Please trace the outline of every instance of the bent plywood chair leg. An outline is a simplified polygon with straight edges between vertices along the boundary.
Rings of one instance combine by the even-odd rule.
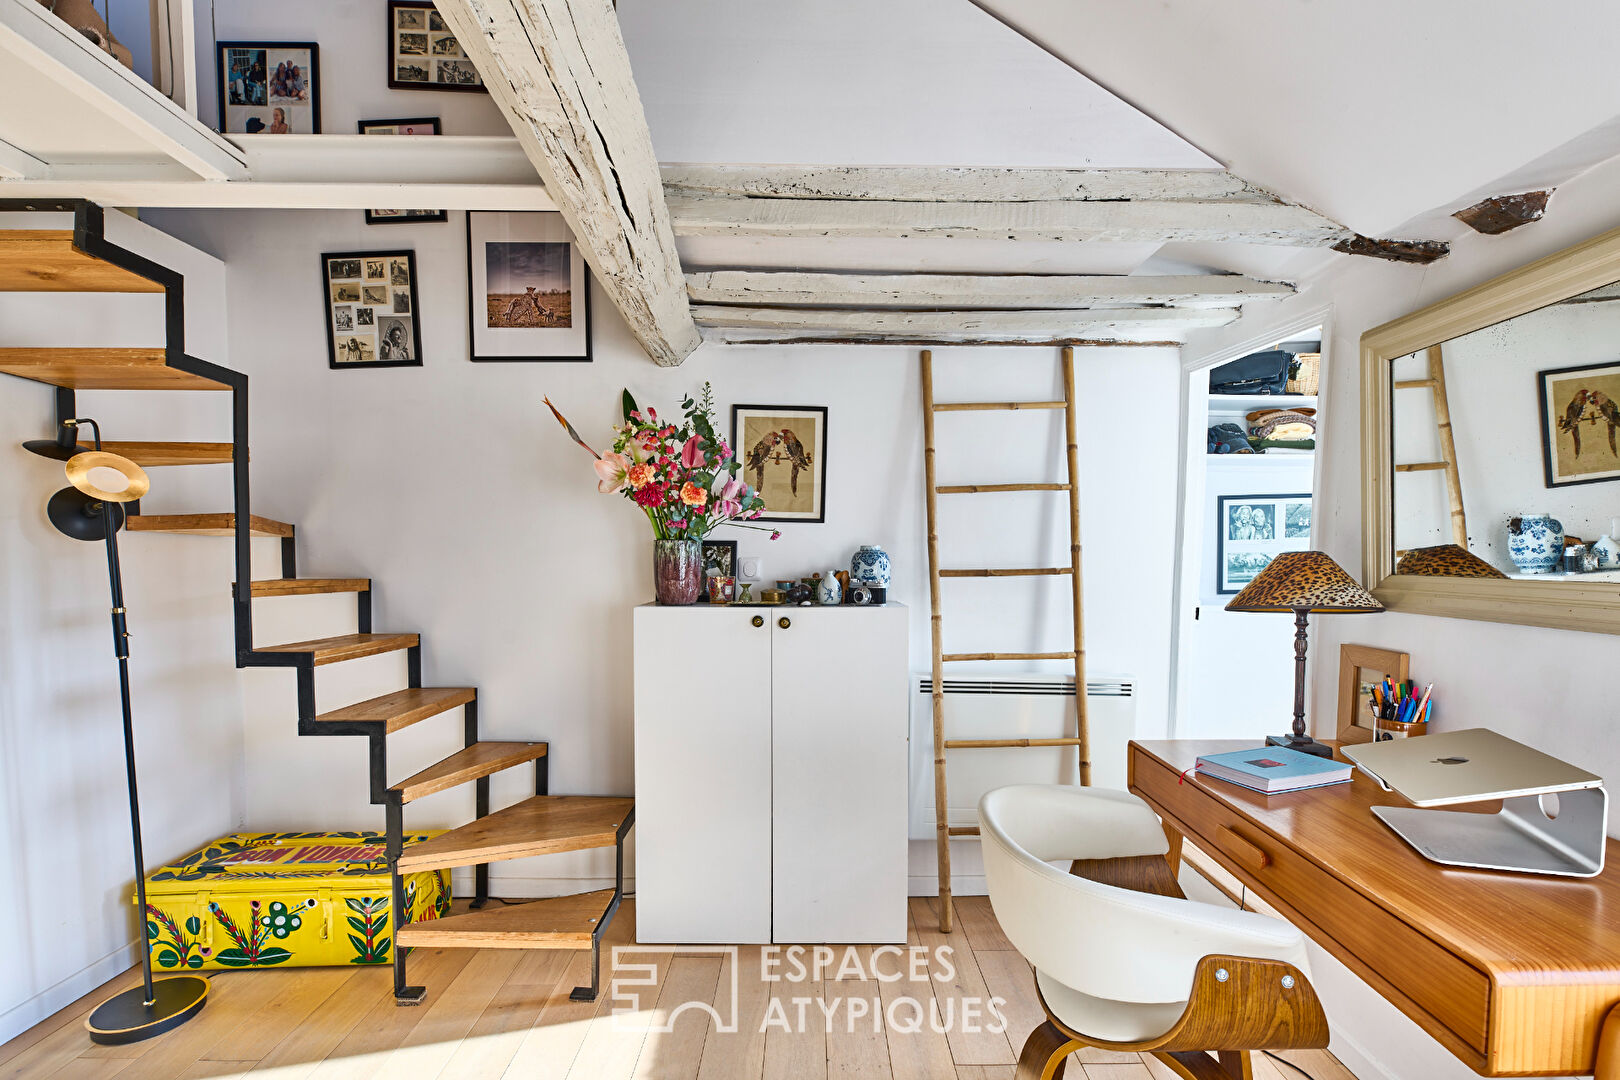
[[[1049,1020],[1032,1030],[1021,1052],[1014,1080],[1061,1080],[1067,1055],[1084,1045],[1081,1041],[1072,1038]]]
[[[1615,1005],[1607,1014],[1600,1030],[1594,1073],[1594,1080],[1620,1080],[1620,1005]]]
[[[1184,1080],[1250,1080],[1251,1074],[1248,1067],[1248,1054],[1244,1052],[1221,1052],[1219,1061],[1206,1052],[1198,1051],[1151,1051],[1152,1056]],[[1241,1058],[1234,1070],[1232,1058]]]

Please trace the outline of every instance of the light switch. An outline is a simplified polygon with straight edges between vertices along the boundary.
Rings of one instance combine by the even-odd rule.
[[[762,558],[757,557],[743,557],[740,561],[740,577],[745,580],[752,581],[762,580]]]

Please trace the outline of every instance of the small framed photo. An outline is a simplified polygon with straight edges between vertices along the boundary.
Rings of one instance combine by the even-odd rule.
[[[1608,363],[1549,370],[1538,373],[1545,486],[1552,488],[1620,479],[1620,403],[1620,364]]]
[[[1225,495],[1217,498],[1217,594],[1235,594],[1256,577],[1280,552],[1309,550],[1312,524],[1312,498],[1310,494]]]
[[[328,322],[326,330],[330,368],[421,366],[421,340],[418,320],[414,252],[406,251],[327,253],[321,256]]]
[[[471,211],[467,212],[470,358],[477,362],[523,361],[591,362],[589,278],[582,255],[560,213],[554,211],[532,212]]]
[[[1362,645],[1341,644],[1340,669],[1340,696],[1337,738],[1344,743],[1372,742],[1375,738],[1374,718],[1368,703],[1373,701],[1372,689],[1386,678],[1396,684],[1409,680],[1409,653]]]
[[[219,130],[223,133],[260,134],[317,134],[321,132],[318,47],[314,42],[266,42],[222,41],[216,45],[216,71],[219,106]]]
[[[758,492],[765,504],[760,520],[778,522],[825,522],[826,438],[827,412],[826,407],[734,405],[732,409],[732,444],[743,464],[739,475]]]
[[[432,136],[441,134],[439,117],[412,118],[363,120],[358,123],[359,134],[368,135],[375,134],[409,136]],[[445,222],[449,218],[445,209],[366,209],[365,214],[366,224],[377,224],[407,222]]]
[[[704,578],[722,578],[735,580],[738,574],[738,565],[737,556],[738,542],[734,540],[718,540],[706,539],[701,542]],[[708,602],[708,589],[701,591],[698,603]]]
[[[442,17],[429,0],[389,0],[388,9],[389,70],[388,85],[394,89],[447,90],[487,92],[477,71]]]

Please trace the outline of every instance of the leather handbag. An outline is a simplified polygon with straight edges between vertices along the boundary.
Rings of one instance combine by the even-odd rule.
[[[1283,350],[1270,350],[1250,354],[1214,368],[1210,373],[1209,393],[1220,395],[1258,394],[1284,394],[1295,355]]]

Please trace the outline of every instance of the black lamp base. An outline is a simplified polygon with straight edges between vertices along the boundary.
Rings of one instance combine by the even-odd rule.
[[[1275,735],[1266,737],[1266,745],[1282,746],[1299,752],[1332,759],[1334,750],[1328,745],[1318,742],[1306,735],[1298,736],[1291,734]]]
[[[154,980],[155,1001],[147,1006],[144,985],[138,985],[106,999],[96,1007],[84,1022],[93,1042],[108,1045],[133,1043],[162,1034],[181,1025],[202,1009],[206,1001],[210,984],[206,977],[187,975]]]

